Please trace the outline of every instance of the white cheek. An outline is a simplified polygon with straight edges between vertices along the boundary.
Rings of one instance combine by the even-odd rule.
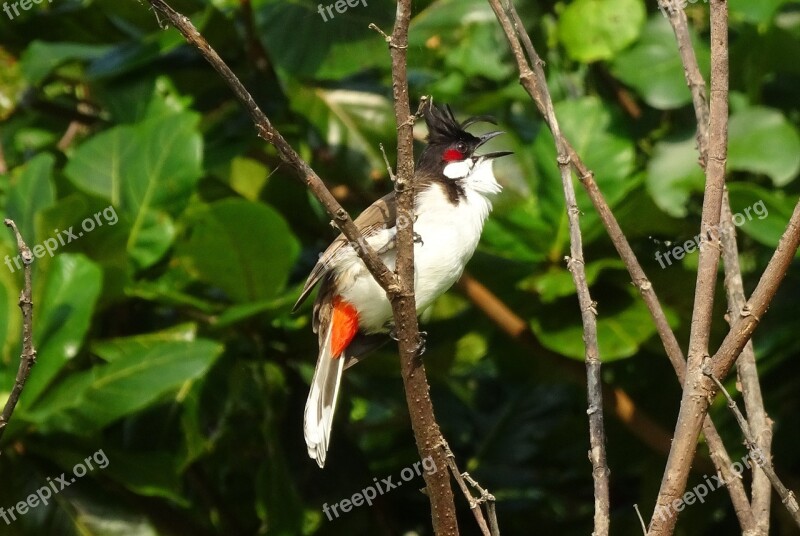
[[[446,177],[452,179],[460,179],[466,177],[471,171],[474,163],[471,158],[466,160],[457,162],[451,162],[445,166],[443,172]]]

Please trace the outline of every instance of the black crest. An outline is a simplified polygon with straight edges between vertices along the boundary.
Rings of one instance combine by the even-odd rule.
[[[430,101],[423,109],[423,116],[428,127],[429,132],[427,140],[430,145],[446,145],[458,140],[463,141],[476,141],[479,139],[466,131],[466,128],[473,124],[480,122],[488,122],[496,125],[496,121],[490,116],[486,115],[471,117],[460,124],[456,119],[449,105],[445,105],[441,108],[434,105]]]

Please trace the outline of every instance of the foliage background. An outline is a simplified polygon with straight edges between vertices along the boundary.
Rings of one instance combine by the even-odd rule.
[[[317,255],[334,236],[323,210],[256,136],[248,118],[204,61],[172,30],[162,30],[144,3],[127,0],[61,0],[36,5],[12,20],[0,14],[0,203],[32,246],[111,204],[120,217],[34,263],[35,340],[39,359],[2,445],[0,506],[9,507],[101,447],[111,463],[89,475],[8,527],[0,524],[1,534],[429,534],[429,512],[419,479],[329,523],[320,510],[417,461],[395,353],[391,345],[347,373],[328,465],[322,472],[305,456],[301,415],[317,351],[306,305],[296,316],[289,310]],[[698,232],[703,178],[694,152],[694,117],[671,30],[653,2],[638,0],[520,1],[519,9],[545,60],[561,126],[590,166],[661,298],[682,341],[687,341],[696,254],[662,269],[653,257]],[[585,534],[591,524],[592,495],[584,389],[555,366],[508,338],[455,289],[424,315],[428,365],[437,417],[460,463],[496,496],[503,534]],[[461,115],[494,114],[507,134],[493,143],[517,153],[495,165],[504,187],[469,271],[527,321],[538,339],[565,363],[582,358],[581,328],[573,285],[564,264],[568,234],[552,139],[520,86],[504,40],[489,5],[479,0],[417,1],[410,33],[409,76],[413,99],[429,93]],[[395,10],[389,0],[370,0],[324,23],[314,2],[304,0],[176,0],[172,6],[190,17],[244,81],[270,118],[354,214],[391,188],[377,145],[392,155],[395,141],[388,54],[370,22],[389,30]],[[738,228],[746,290],[751,290],[778,240],[798,195],[800,11],[796,2],[731,0],[732,109],[729,178],[734,213],[762,199],[770,214]],[[598,310],[605,383],[622,388],[670,434],[681,394],[646,312],[584,194],[579,190],[588,272]],[[800,489],[800,367],[796,309],[800,277],[791,271],[755,339],[767,410],[775,423],[774,462],[790,488]],[[614,534],[639,531],[633,503],[650,512],[666,456],[647,447],[609,413],[607,423]],[[20,352],[19,273],[0,268],[0,393],[10,392]],[[678,534],[733,533],[738,526],[724,490],[682,512]],[[697,1],[687,7],[702,65],[708,66],[708,5]],[[711,410],[734,460],[745,454],[738,429],[721,402]],[[790,534],[780,503],[774,501],[773,534]],[[717,300],[715,342],[725,333],[724,304]],[[9,233],[0,233],[0,256],[17,255]],[[464,500],[460,501],[463,533],[475,533]],[[698,469],[688,486],[703,481]]]

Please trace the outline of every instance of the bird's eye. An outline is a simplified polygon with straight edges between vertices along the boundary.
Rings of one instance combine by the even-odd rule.
[[[463,154],[465,154],[467,150],[467,146],[466,143],[462,142],[459,142],[456,146],[456,150],[462,153]]]

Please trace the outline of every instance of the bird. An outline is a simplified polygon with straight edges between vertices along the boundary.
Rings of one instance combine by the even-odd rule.
[[[414,200],[414,284],[417,314],[421,313],[458,280],[477,247],[484,224],[492,208],[492,198],[502,190],[492,170],[494,159],[513,153],[504,151],[475,155],[477,148],[504,132],[494,131],[478,136],[467,132],[467,127],[480,122],[497,123],[491,116],[474,116],[459,124],[449,106],[436,106],[430,101],[425,101],[420,112],[428,127],[426,144],[418,159],[412,181]],[[318,335],[319,353],[304,413],[304,434],[309,456],[323,469],[329,446],[334,414],[344,370],[359,361],[364,354],[386,342],[392,331],[392,309],[384,290],[375,280],[357,254],[358,243],[351,243],[340,234],[320,256],[309,276],[293,310],[297,310],[318,283],[320,288],[312,309],[312,329]],[[394,270],[396,257],[395,238],[398,226],[395,193],[391,192],[370,205],[354,221],[365,242],[374,249],[389,269]]]

